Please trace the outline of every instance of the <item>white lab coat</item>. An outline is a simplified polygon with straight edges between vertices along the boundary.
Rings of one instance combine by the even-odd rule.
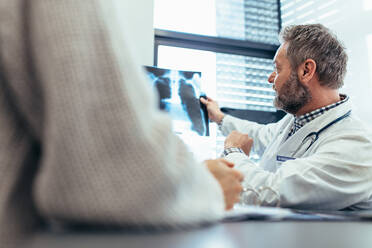
[[[372,209],[372,131],[352,115],[336,123],[321,133],[318,140],[306,151],[309,143],[301,146],[302,141],[310,132],[317,131],[332,121],[348,112],[351,108],[350,100],[328,111],[304,126],[288,139],[286,139],[294,121],[294,117],[288,114],[277,123],[262,125],[250,121],[242,120],[226,115],[221,126],[221,131],[227,136],[233,129],[247,134],[254,139],[253,151],[262,156],[259,165],[254,164],[248,157],[241,153],[231,153],[226,158],[235,163],[237,169],[245,175],[245,183],[256,189],[263,187],[270,187],[279,193],[281,206],[302,209],[340,210],[345,209]],[[262,205],[276,205],[278,196],[267,190],[262,192]],[[292,157],[296,159],[283,162],[277,161],[277,155],[285,157]],[[293,154],[299,148],[298,152]]]

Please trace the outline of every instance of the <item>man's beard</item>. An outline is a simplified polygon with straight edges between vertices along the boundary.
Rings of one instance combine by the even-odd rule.
[[[274,104],[276,108],[281,109],[288,113],[295,114],[304,106],[309,103],[312,97],[311,93],[307,87],[300,82],[296,73],[292,71],[289,78],[283,85],[277,94],[274,100]]]

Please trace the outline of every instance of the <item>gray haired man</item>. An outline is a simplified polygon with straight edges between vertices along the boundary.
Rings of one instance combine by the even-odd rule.
[[[244,185],[248,194],[242,199],[248,203],[259,202],[265,205],[280,205],[287,207],[306,209],[340,210],[345,209],[372,209],[372,133],[352,114],[350,97],[339,93],[338,89],[343,86],[343,80],[346,72],[347,58],[344,47],[327,28],[320,24],[288,26],[280,34],[282,42],[274,58],[274,69],[268,79],[276,93],[274,106],[289,113],[277,123],[262,125],[223,114],[213,99],[202,100],[207,107],[211,119],[220,125],[222,132],[228,136],[225,141],[225,158],[235,163],[245,176]],[[248,158],[251,148],[262,157],[259,164],[254,163]],[[253,194],[258,195],[259,199],[254,200]]]

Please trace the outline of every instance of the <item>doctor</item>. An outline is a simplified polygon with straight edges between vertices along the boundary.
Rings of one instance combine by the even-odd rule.
[[[347,63],[347,56],[343,47],[334,35],[326,28],[320,24],[289,26],[280,33],[282,42],[274,58],[275,68],[268,79],[276,93],[275,106],[287,112],[286,116],[277,123],[262,125],[223,114],[213,99],[201,100],[207,107],[210,119],[219,124],[221,131],[226,135],[224,155],[226,159],[233,161],[245,176],[244,186],[248,197],[244,197],[249,205],[257,201],[262,205],[274,206],[279,204],[284,207],[303,209],[344,210],[372,209],[372,134],[352,112],[351,102],[348,96],[339,94],[338,89],[342,87]],[[248,158],[251,148],[262,157],[258,166]]]

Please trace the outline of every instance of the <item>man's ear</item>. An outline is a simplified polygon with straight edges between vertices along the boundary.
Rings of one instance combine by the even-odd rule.
[[[300,81],[306,85],[315,77],[316,69],[316,62],[312,59],[306,59],[298,68],[298,76]]]

